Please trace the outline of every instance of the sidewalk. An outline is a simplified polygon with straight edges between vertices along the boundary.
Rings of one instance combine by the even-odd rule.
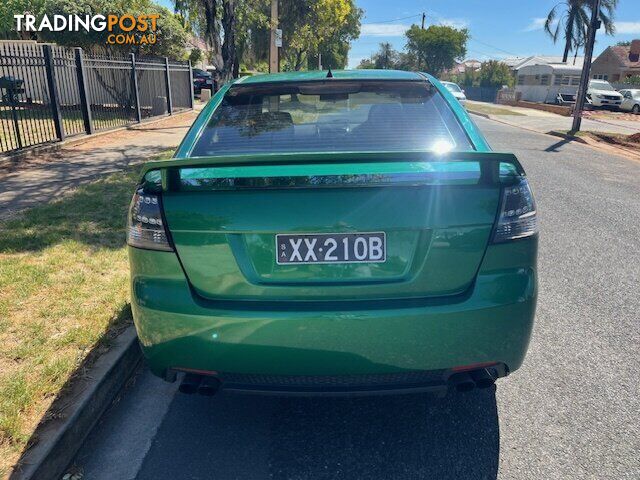
[[[474,114],[474,108],[491,107],[495,113],[481,114],[490,119],[514,126],[544,133],[555,131],[569,131],[572,126],[572,117],[567,117],[544,111],[526,108],[481,102],[467,101],[467,109]],[[599,120],[600,119],[583,118],[582,125],[582,131],[588,131],[629,135],[640,132],[640,121],[634,121],[607,119]],[[498,113],[499,110],[504,110],[504,114]]]
[[[42,203],[46,203],[83,183],[103,175],[124,169],[128,165],[139,163],[152,156],[176,148],[203,105],[198,104],[195,111],[184,113],[155,122],[134,127],[95,137],[86,137],[86,142],[62,147],[58,150],[36,154],[19,162],[14,168],[0,163],[0,219],[8,218],[20,210]]]

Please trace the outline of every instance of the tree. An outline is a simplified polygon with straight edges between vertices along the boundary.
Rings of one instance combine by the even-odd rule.
[[[401,57],[400,53],[394,49],[389,42],[379,43],[379,50],[368,59],[362,59],[358,68],[363,69],[398,69]]]
[[[250,36],[248,25],[256,16],[261,16],[262,20],[266,21],[265,11],[269,0],[173,0],[176,10],[185,16],[194,30],[204,39],[211,48],[212,52],[211,64],[216,68],[216,77],[219,82],[223,83],[238,75],[240,60]]]
[[[280,11],[280,26],[283,31],[283,43],[282,54],[285,69],[300,70],[305,66],[313,65],[310,59],[314,58],[317,66],[317,54],[322,53],[334,58],[341,57],[341,63],[346,63],[346,54],[350,40],[357,38],[360,30],[360,20],[363,12],[355,4],[354,0],[281,0]],[[322,60],[324,65],[335,68],[343,65],[331,65],[328,61]],[[336,47],[342,44],[342,49]]]
[[[569,54],[572,50],[577,50],[585,43],[587,34],[588,27],[590,23],[590,13],[593,4],[593,0],[563,0],[552,8],[545,21],[544,29],[551,37],[555,43],[561,35],[564,37],[565,45],[563,56],[563,62],[567,62]],[[618,0],[601,0],[600,7],[598,15],[605,29],[606,34],[611,35],[615,34],[615,27],[613,19]]]
[[[123,32],[116,26],[111,32],[103,31],[65,31],[53,32],[45,30],[31,33],[28,37],[42,42],[51,42],[66,46],[79,46],[89,51],[122,53],[131,52],[144,55],[166,56],[176,59],[185,58],[188,35],[182,17],[173,13],[150,0],[125,0],[117,3],[107,0],[53,0],[33,1],[29,0],[24,2],[13,0],[9,3],[1,4],[0,18],[10,17],[13,22],[13,14],[28,11],[39,18],[46,13],[50,18],[54,15],[94,15],[108,13],[117,15],[130,14],[136,16],[143,14],[159,14],[156,33],[156,44],[136,44],[113,45],[105,43],[109,33],[133,35],[138,40],[149,32],[138,32],[140,31]],[[0,29],[6,38],[18,38],[14,24],[9,32],[4,32],[6,22],[2,21]]]
[[[500,87],[504,85],[513,86],[513,74],[507,65],[501,61],[491,60],[483,63],[479,72],[479,82],[481,87]]]
[[[457,59],[462,59],[466,53],[466,44],[469,38],[468,29],[457,29],[449,26],[439,25],[431,25],[428,29],[423,29],[414,24],[406,33],[407,41],[406,47],[409,54],[415,56],[417,69],[426,71],[436,76],[453,67]]]
[[[359,69],[376,69],[375,64],[372,58],[365,58],[363,59],[362,59],[357,67]]]
[[[380,69],[394,69],[399,61],[399,53],[395,50],[393,48],[391,44],[387,42],[380,44],[379,48],[379,52],[374,56],[374,60],[375,68]]]
[[[202,60],[204,55],[201,49],[197,47],[196,47],[191,50],[191,51],[189,55],[189,61],[190,61],[192,65],[196,65],[200,63]]]

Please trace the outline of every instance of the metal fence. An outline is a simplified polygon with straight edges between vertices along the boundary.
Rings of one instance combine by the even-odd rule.
[[[10,152],[32,146],[65,139],[70,136],[93,133],[138,123],[146,119],[170,114],[193,107],[193,88],[190,62],[178,62],[163,58],[137,57],[133,54],[122,57],[109,57],[84,53],[80,48],[70,48],[44,44],[0,42],[0,152]]]

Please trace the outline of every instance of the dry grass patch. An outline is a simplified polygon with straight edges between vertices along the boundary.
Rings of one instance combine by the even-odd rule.
[[[470,112],[488,115],[502,115],[519,116],[523,116],[523,114],[519,112],[505,108],[500,107],[487,104],[480,103],[468,101],[465,104],[465,108]]]
[[[126,211],[140,170],[136,168],[126,172],[115,174],[86,185],[52,203],[30,209],[17,218],[0,222],[0,478],[7,476],[11,468],[29,442],[39,422],[57,414],[50,406],[70,379],[83,373],[79,368],[89,355],[105,349],[105,339],[131,322],[128,287],[128,264],[125,246],[125,229]]]

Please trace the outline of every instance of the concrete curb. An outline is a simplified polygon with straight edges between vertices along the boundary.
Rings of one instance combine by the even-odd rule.
[[[66,408],[64,418],[50,421],[38,434],[38,442],[26,452],[10,476],[10,480],[58,480],[62,475],[91,430],[134,372],[142,357],[138,343],[135,328],[130,326],[114,340],[114,344],[108,352],[98,358],[91,368],[86,379],[78,382],[69,393],[70,403]]]
[[[522,129],[534,133],[562,138],[576,142],[588,147],[619,156],[628,160],[640,161],[640,154],[637,153],[619,146],[612,146],[599,141],[570,135],[556,131],[552,131],[544,132],[498,119],[493,116],[469,111],[469,113],[475,115],[509,126]]]

